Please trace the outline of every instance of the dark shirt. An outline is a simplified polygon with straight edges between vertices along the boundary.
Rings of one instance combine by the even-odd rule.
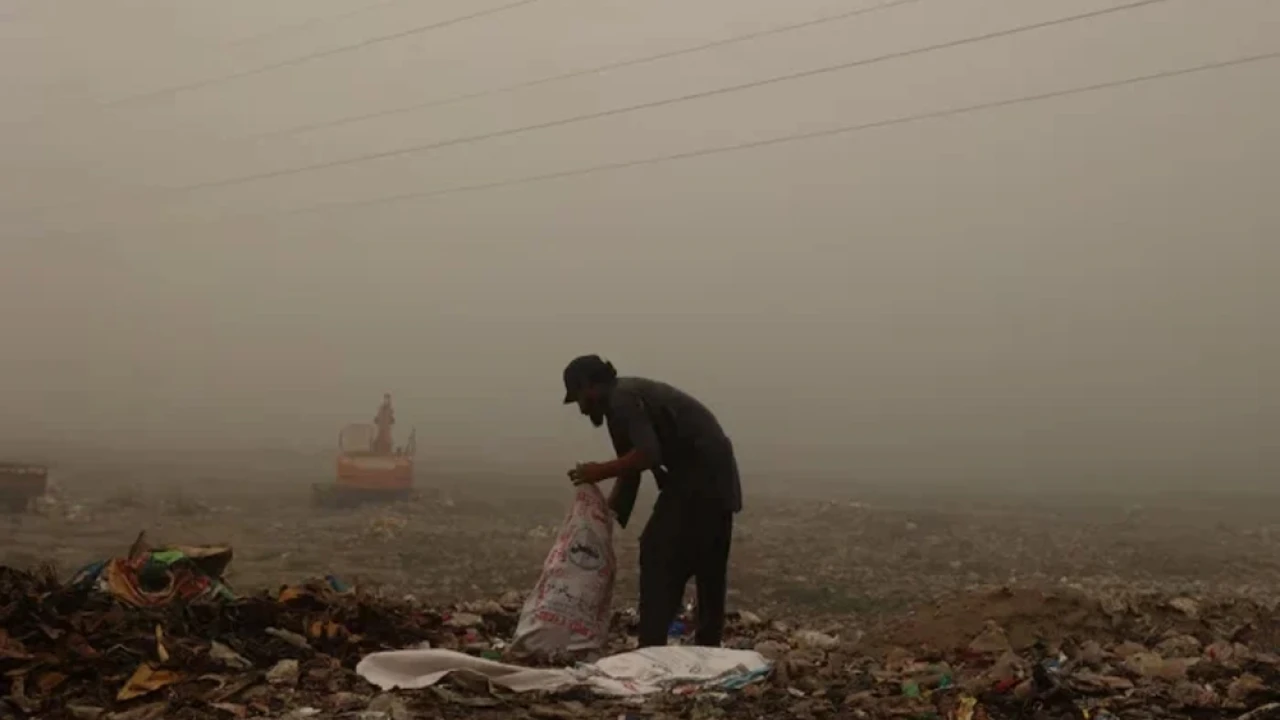
[[[605,415],[610,435],[619,458],[634,449],[642,451],[662,492],[676,492],[721,502],[725,509],[736,512],[741,509],[740,479],[731,443],[712,412],[692,396],[670,385],[645,378],[621,377],[609,393]],[[638,477],[619,479],[634,485]],[[635,502],[633,486],[630,502]]]

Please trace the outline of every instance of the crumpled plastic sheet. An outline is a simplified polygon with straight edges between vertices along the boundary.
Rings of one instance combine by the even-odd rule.
[[[755,651],[714,648],[668,646],[650,648],[609,656],[592,663],[580,663],[573,667],[536,669],[476,658],[454,651],[430,649],[406,650],[372,654],[362,659],[356,669],[357,674],[381,689],[419,689],[433,686],[451,673],[464,672],[482,675],[492,683],[516,692],[561,691],[573,687],[583,687],[604,696],[640,696],[666,691],[688,693],[703,689],[737,689],[766,677],[772,664]]]

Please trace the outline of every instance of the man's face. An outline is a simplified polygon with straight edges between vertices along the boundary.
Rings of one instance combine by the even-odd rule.
[[[577,403],[583,415],[589,417],[593,425],[597,428],[602,427],[605,421],[604,406],[601,395],[596,387],[588,386],[581,389],[577,394]]]

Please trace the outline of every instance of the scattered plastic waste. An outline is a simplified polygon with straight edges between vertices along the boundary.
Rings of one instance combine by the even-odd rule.
[[[31,573],[0,567],[0,709],[0,717],[67,717],[86,720],[180,720],[190,717],[404,720],[422,717],[461,718],[485,709],[518,720],[681,717],[705,719],[887,717],[974,720],[1043,716],[1103,720],[1137,717],[1220,717],[1230,720],[1279,719],[1280,656],[1275,645],[1275,607],[1263,601],[1149,594],[1114,595],[1002,589],[967,593],[923,607],[891,624],[857,630],[811,618],[785,617],[774,608],[730,613],[725,638],[726,651],[757,659],[707,676],[707,669],[645,674],[653,666],[635,662],[635,610],[615,611],[598,649],[544,660],[513,657],[511,643],[526,598],[516,591],[491,600],[441,606],[368,591],[328,576],[268,593],[238,597],[216,593],[165,592],[166,601],[137,603],[138,595],[101,584],[109,560],[87,568],[74,583],[62,583],[49,572]],[[485,668],[616,691],[611,697],[504,693],[481,673],[450,673],[415,693],[381,692],[355,672],[361,660],[399,647]],[[191,554],[173,555],[140,542],[125,556],[177,569]],[[620,699],[642,685],[664,691],[645,697],[643,709]],[[681,645],[660,650],[670,652],[699,651]],[[680,618],[682,634],[690,631],[688,616]]]

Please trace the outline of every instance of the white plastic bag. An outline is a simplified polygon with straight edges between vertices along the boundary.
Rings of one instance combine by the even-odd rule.
[[[541,577],[524,603],[512,643],[513,651],[541,654],[602,648],[608,637],[616,563],[612,542],[613,521],[604,496],[594,484],[577,488],[572,506],[556,540],[545,561]]]

